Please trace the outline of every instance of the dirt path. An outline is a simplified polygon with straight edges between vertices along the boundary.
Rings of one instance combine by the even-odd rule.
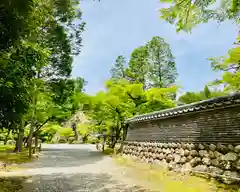
[[[147,191],[138,186],[136,186],[132,180],[121,174],[121,169],[115,165],[109,157],[103,155],[95,149],[95,145],[72,145],[60,144],[58,145],[43,145],[43,150],[38,160],[22,165],[23,170],[16,171],[12,173],[8,173],[8,175],[22,175],[30,177],[24,182],[24,187],[20,192],[119,192],[117,191],[126,192],[140,192]]]

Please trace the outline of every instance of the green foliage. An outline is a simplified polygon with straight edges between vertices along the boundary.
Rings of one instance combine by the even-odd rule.
[[[42,128],[39,133],[39,138],[44,142],[51,142],[54,136],[57,132],[59,130],[63,128],[57,124],[48,124]]]
[[[193,1],[189,0],[159,0],[163,3],[168,3],[169,7],[165,8],[165,7],[160,10],[161,14],[161,18],[172,24],[176,25],[178,31],[184,30],[188,32],[192,30],[192,28],[201,23],[205,23],[212,19],[216,20],[221,22],[228,19],[232,20],[233,18],[238,24],[240,21],[239,12],[240,8],[240,4],[238,0],[222,0],[218,1],[214,0],[197,0]]]
[[[228,91],[239,91],[240,89],[240,43],[240,37],[238,37],[237,40],[236,46],[228,51],[228,56],[226,57],[212,58],[208,59],[211,61],[212,67],[214,71],[222,72],[222,78],[218,79],[214,82],[213,81],[212,85],[224,85],[225,90]]]
[[[58,134],[62,137],[68,138],[69,137],[74,136],[74,134],[72,128],[62,128],[58,130]]]
[[[225,96],[227,93],[222,91],[212,90],[214,91],[209,90],[208,86],[205,86],[204,90],[199,92],[187,92],[179,98],[179,101],[185,104],[188,104],[204,100],[221,96]]]
[[[78,124],[77,126],[77,130],[80,135],[85,135],[89,133],[90,133],[91,129],[90,125],[88,124]]]
[[[106,92],[101,91],[94,96],[89,97],[89,102],[88,109],[85,113],[92,119],[94,124],[93,128],[99,132],[102,133],[114,134],[115,136],[114,143],[121,137],[123,129],[126,127],[125,122],[126,119],[131,117],[134,115],[150,112],[167,108],[172,107],[176,104],[171,100],[170,94],[176,92],[176,87],[162,88],[152,88],[144,91],[142,84],[132,84],[124,78],[118,81],[114,80],[110,80],[106,82]]]

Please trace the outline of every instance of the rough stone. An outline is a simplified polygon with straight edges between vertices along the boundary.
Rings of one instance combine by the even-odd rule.
[[[197,165],[197,166],[193,168],[193,171],[205,173],[206,171],[207,173],[209,169],[208,168],[206,165]]]
[[[194,167],[200,163],[201,162],[201,158],[197,157],[193,158],[190,162],[191,166]]]
[[[203,164],[206,165],[210,165],[211,164],[211,160],[209,158],[205,157],[202,159]]]
[[[168,148],[169,149],[166,149],[165,153],[168,154],[172,153],[170,152],[172,151]]]
[[[173,148],[177,148],[177,144],[175,143],[172,144]]]
[[[204,150],[205,149],[204,145],[200,144],[199,143],[198,147],[200,150]]]
[[[215,154],[211,149],[208,153],[210,159],[211,158],[212,159],[216,158]]]
[[[231,152],[230,152],[225,155],[221,157],[224,157],[220,160],[231,161],[236,161],[238,157],[239,156],[235,153]]]
[[[218,177],[218,176],[223,174],[223,170],[217,167],[211,166],[209,167],[209,171],[213,176],[214,177]]]
[[[225,153],[224,154],[228,152],[228,148],[224,145],[222,144],[218,144],[217,146],[217,150],[221,152],[221,153]]]
[[[240,171],[240,158],[237,162],[236,160],[235,167],[238,171],[239,169]]]
[[[209,156],[207,151],[205,150],[200,150],[199,152],[199,156],[202,157],[208,157]]]
[[[179,154],[182,156],[184,156],[184,149],[181,148],[179,151]]]
[[[181,171],[182,172],[184,173],[185,172],[191,172],[192,171],[192,167],[190,163],[186,163],[182,166]]]
[[[168,154],[166,158],[166,159],[168,163],[173,160],[173,155],[172,154]]]
[[[237,172],[233,171],[225,171],[223,174],[222,181],[227,184],[232,184],[236,182],[236,179],[234,179],[239,177],[239,174]]]
[[[181,144],[179,143],[177,143],[177,148],[180,149],[181,148]]]
[[[184,149],[184,156],[188,156],[190,153],[190,151],[186,149],[185,151]]]
[[[218,167],[220,164],[218,159],[211,159],[211,165]]]
[[[219,151],[214,151],[214,154],[217,159],[222,159],[223,155],[224,154],[217,152]]]
[[[216,145],[212,144],[211,145],[210,143],[209,148],[211,151],[215,151],[216,149]]]
[[[220,161],[220,167],[225,170],[230,170],[232,167],[232,165],[230,161]]]
[[[187,158],[187,160],[188,162],[192,160],[193,158],[190,154]]]
[[[194,144],[190,144],[190,148],[191,150],[195,149],[195,145]]]
[[[186,145],[186,149],[191,150],[190,144],[188,142]]]
[[[183,157],[181,157],[180,162],[182,164],[186,163],[187,159],[185,156]]]
[[[165,142],[163,147],[165,148],[168,148],[168,144],[166,143]]]
[[[236,153],[240,153],[240,145],[236,145],[238,146],[235,146],[234,150]]]
[[[234,146],[230,144],[229,143],[228,148],[230,151],[234,151]]]
[[[190,153],[190,155],[194,157],[197,156],[198,156],[198,152],[195,150],[191,150]]]
[[[180,163],[181,157],[180,155],[176,154],[174,154],[174,160],[176,163]]]

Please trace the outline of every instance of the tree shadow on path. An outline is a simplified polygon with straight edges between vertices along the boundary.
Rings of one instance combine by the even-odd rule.
[[[104,173],[102,174],[80,173],[82,174],[75,174],[65,175],[61,174],[45,175],[40,177],[36,176],[29,178],[24,184],[24,188],[19,192],[145,192],[149,190],[144,189],[140,186],[134,185],[130,186],[113,179],[109,175]]]

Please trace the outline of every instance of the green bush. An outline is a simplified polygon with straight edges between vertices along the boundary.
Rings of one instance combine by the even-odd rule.
[[[98,138],[92,137],[88,137],[87,142],[88,143],[95,144],[100,142]]]
[[[58,130],[59,135],[66,138],[74,136],[74,134],[72,128],[62,128]]]
[[[68,143],[71,144],[77,139],[74,137],[69,137],[68,139]]]
[[[64,138],[60,138],[58,141],[58,143],[67,143],[67,140]]]

